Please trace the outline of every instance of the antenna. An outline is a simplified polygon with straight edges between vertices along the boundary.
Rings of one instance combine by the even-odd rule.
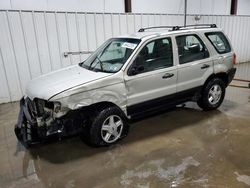
[[[186,27],[186,23],[187,11],[187,0],[184,0],[184,27]]]

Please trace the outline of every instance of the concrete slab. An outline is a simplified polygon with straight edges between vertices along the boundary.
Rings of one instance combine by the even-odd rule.
[[[97,188],[112,187],[136,187],[140,188],[159,187],[230,187],[250,187],[250,89],[244,89],[232,87],[228,87],[225,100],[218,110],[203,113],[194,103],[188,103],[186,106],[141,120],[132,124],[129,136],[115,146],[103,148],[91,148],[85,144],[77,137],[49,144],[27,151],[18,143],[14,135],[13,128],[17,118],[18,110],[18,103],[0,105],[0,187],[16,187],[20,188],[29,187],[93,187]]]

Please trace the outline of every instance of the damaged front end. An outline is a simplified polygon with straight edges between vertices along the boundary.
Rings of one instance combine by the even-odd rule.
[[[23,97],[20,101],[20,110],[17,123],[15,126],[15,133],[18,139],[25,147],[40,143],[46,141],[50,137],[54,135],[58,137],[69,136],[74,135],[82,131],[85,124],[86,118],[83,117],[83,113],[79,113],[77,110],[73,111],[66,110],[62,110],[59,102],[50,102],[40,99],[36,99],[32,100],[27,97],[25,98]]]

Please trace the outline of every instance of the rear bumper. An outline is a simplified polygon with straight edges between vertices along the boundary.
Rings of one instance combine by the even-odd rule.
[[[228,72],[228,85],[231,83],[234,77],[236,72],[236,68],[231,68]]]

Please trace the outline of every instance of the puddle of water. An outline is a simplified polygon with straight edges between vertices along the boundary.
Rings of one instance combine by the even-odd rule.
[[[163,181],[171,181],[171,187],[175,187],[185,181],[184,177],[184,173],[187,168],[191,166],[195,166],[196,167],[200,165],[200,163],[190,156],[191,157],[184,158],[181,163],[181,164],[178,165],[165,168],[161,165],[163,165],[165,161],[165,159],[153,160],[146,163],[137,167],[132,170],[127,170],[121,177],[121,181],[120,183],[125,186],[129,185],[135,181],[139,179],[140,180],[146,180],[144,179],[151,177],[149,176],[153,176]]]
[[[249,186],[250,186],[250,176],[245,175],[241,175],[237,172],[234,172],[235,175],[236,173],[237,178],[236,179],[240,182],[242,182]]]

